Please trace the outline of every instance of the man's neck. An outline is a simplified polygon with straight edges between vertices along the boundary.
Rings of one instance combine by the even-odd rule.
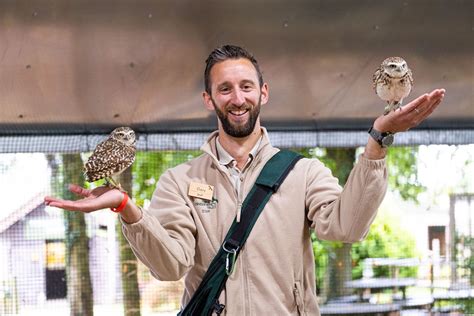
[[[249,154],[260,138],[262,134],[261,128],[256,126],[254,130],[249,136],[240,138],[233,137],[220,130],[219,133],[219,141],[221,145],[235,160],[239,169],[242,169],[246,164],[249,157]]]

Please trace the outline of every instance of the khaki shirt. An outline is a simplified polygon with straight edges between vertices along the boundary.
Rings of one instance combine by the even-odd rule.
[[[244,167],[240,171],[237,167],[237,163],[235,159],[223,148],[219,141],[219,136],[216,139],[216,147],[217,157],[220,165],[227,167],[229,171],[234,188],[235,188],[239,203],[236,218],[237,222],[240,222],[241,212],[241,208],[245,197],[243,195],[241,188],[241,183],[244,178],[244,174],[248,167],[255,157],[259,147],[261,143],[262,138],[261,136],[255,145],[250,152],[248,159]]]
[[[237,260],[235,271],[229,278],[219,300],[225,307],[226,315],[252,316],[269,315],[320,315],[315,288],[314,259],[310,233],[312,228],[320,239],[354,242],[362,239],[367,233],[387,189],[387,174],[385,160],[369,160],[361,156],[355,165],[343,189],[338,185],[338,181],[318,159],[300,159],[279,189],[270,199],[255,225]],[[227,167],[221,165],[217,157],[216,142],[217,132],[213,132],[202,148],[204,154],[190,161],[168,170],[160,178],[148,209],[144,210],[142,219],[136,223],[130,224],[123,223],[123,231],[137,257],[147,266],[158,280],[177,280],[184,277],[185,291],[182,300],[183,306],[187,303],[198,286],[206,270],[220,246],[238,211],[239,201]],[[270,145],[265,128],[264,135],[254,158],[244,175],[241,187],[244,197],[249,192],[264,165],[278,150]],[[204,200],[187,195],[191,181],[214,186],[213,200]]]

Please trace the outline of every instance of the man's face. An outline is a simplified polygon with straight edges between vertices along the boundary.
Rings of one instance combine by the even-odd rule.
[[[268,101],[268,89],[266,84],[260,87],[256,70],[250,61],[242,58],[243,59],[231,59],[215,64],[210,71],[211,95],[205,92],[203,94],[206,105],[208,109],[214,109],[219,119],[219,129],[231,136],[240,138],[249,136],[256,128],[260,128],[259,118],[260,106]]]

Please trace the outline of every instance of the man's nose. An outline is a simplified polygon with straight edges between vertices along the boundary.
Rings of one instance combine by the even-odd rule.
[[[238,89],[236,89],[232,92],[232,96],[231,101],[235,106],[241,106],[245,104],[245,97],[243,92]]]

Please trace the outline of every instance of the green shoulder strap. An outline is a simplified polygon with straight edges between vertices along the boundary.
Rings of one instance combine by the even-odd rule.
[[[270,198],[272,194],[276,192],[296,163],[302,156],[296,153],[285,150],[281,150],[270,159],[265,165],[258,177],[254,185],[243,202],[240,222],[234,221],[229,230],[218,252],[211,263],[203,278],[200,285],[187,305],[178,314],[178,316],[184,316],[201,315],[205,316],[210,315],[214,312],[219,315],[226,307],[218,302],[218,298],[227,280],[228,276],[232,274],[239,253],[264,207]]]

